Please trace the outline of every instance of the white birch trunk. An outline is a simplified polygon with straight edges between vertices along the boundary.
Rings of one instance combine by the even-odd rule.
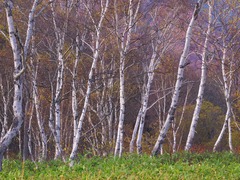
[[[0,89],[2,93],[3,109],[3,120],[1,122],[2,130],[0,140],[5,135],[8,129],[8,122],[7,124],[8,120],[7,122],[8,118],[8,113],[7,115],[8,107],[9,103],[10,91],[8,83],[7,84],[8,88],[7,86],[7,95],[4,94],[4,89],[5,89],[3,85],[2,78],[2,76],[0,76]]]
[[[32,56],[30,59],[32,78],[32,85],[33,91],[32,89],[34,105],[36,112],[36,116],[38,127],[40,132],[41,140],[41,145],[42,151],[41,155],[40,160],[46,160],[47,158],[47,137],[45,132],[44,127],[43,121],[40,114],[40,103],[38,89],[37,84],[38,66],[39,61],[37,59],[36,66],[35,68],[34,65],[34,58],[36,54],[35,47],[35,40],[33,36],[31,43],[32,41]],[[36,27],[33,27],[33,32],[35,28]]]
[[[22,107],[23,105],[22,101],[23,95],[22,88],[23,90],[23,78],[22,74],[24,71],[24,62],[22,62],[26,59],[25,55],[23,59],[21,56],[21,49],[19,46],[20,42],[18,42],[18,36],[15,29],[15,24],[14,24],[12,8],[13,8],[13,2],[10,0],[5,0],[5,6],[8,29],[10,42],[13,53],[14,63],[14,88],[13,109],[13,113],[14,117],[13,122],[10,128],[3,138],[1,138],[0,143],[0,172],[2,169],[2,165],[3,153],[4,153],[14,137],[15,137],[20,129],[23,122],[23,111]],[[29,42],[28,39],[31,39],[32,35],[32,28],[34,20],[34,15],[36,7],[38,3],[38,0],[34,0],[32,8],[29,14],[28,25],[28,29],[26,33],[26,39],[24,47],[23,54],[27,54]]]
[[[108,101],[108,107],[109,105],[108,114],[109,114],[108,119],[108,137],[110,149],[110,151],[112,151],[114,142],[113,141],[114,137],[113,139],[114,131],[115,127],[113,123],[114,121],[114,106],[112,100],[112,91],[109,91],[111,92],[107,95]],[[108,88],[113,89],[114,82],[113,79],[113,74],[111,74],[108,81]],[[113,73],[114,69],[114,63],[112,60],[111,70]]]
[[[185,147],[185,151],[189,151],[192,146],[193,141],[195,134],[197,125],[199,118],[200,113],[203,100],[204,91],[206,82],[207,72],[207,54],[206,56],[208,49],[208,43],[211,30],[212,17],[213,5],[212,6],[210,1],[210,0],[208,2],[209,9],[208,22],[208,26],[206,34],[206,36],[203,49],[202,56],[201,76],[201,78],[199,87],[198,96],[196,101],[196,105],[194,111],[190,128],[187,140]]]
[[[230,152],[233,152],[232,137],[232,133],[231,126],[231,118],[229,118],[228,127],[228,134],[229,134],[228,138],[229,142],[229,146]]]
[[[54,123],[54,105],[53,101],[54,103],[53,87],[52,87],[53,85],[51,84],[52,97],[52,101],[50,105],[49,116],[49,127],[53,135],[53,136],[55,143],[55,147],[56,145],[55,150],[56,148],[59,152],[61,156],[62,154],[62,148],[60,143],[56,143],[58,142],[56,134],[57,134],[56,131]],[[63,161],[65,161],[64,155],[63,157],[62,155]]]
[[[223,136],[227,128],[230,130],[231,130],[229,126],[231,126],[230,124],[231,112],[232,106],[231,108],[230,94],[231,90],[232,80],[231,76],[232,72],[230,72],[230,83],[228,84],[227,74],[225,69],[226,59],[227,48],[224,42],[223,47],[223,53],[221,65],[222,67],[222,74],[224,86],[224,94],[227,107],[227,111],[225,116],[225,120],[221,131],[214,145],[213,150],[214,152],[218,150],[217,149],[219,145],[223,138]],[[231,140],[229,142],[230,148],[231,152],[232,150]],[[230,138],[231,136],[231,131],[229,137]]]
[[[175,110],[176,110],[179,97],[180,90],[182,86],[184,71],[185,67],[187,64],[186,59],[187,61],[187,57],[189,50],[191,39],[193,26],[198,16],[202,6],[203,2],[203,0],[199,0],[195,7],[193,14],[186,33],[185,45],[181,56],[179,65],[178,69],[177,78],[171,104],[168,113],[166,120],[161,130],[157,140],[154,147],[152,151],[152,154],[153,156],[158,154],[166,137],[168,130],[174,119]]]
[[[124,73],[125,65],[125,57],[123,57],[123,53],[121,53],[120,62],[120,72],[119,70],[120,76],[120,91],[119,89],[120,97],[120,109],[118,129],[117,134],[117,138],[116,142],[115,151],[114,155],[117,156],[118,154],[120,158],[122,154],[123,142],[123,137],[124,129],[123,129],[125,113],[125,84],[125,77]]]
[[[56,40],[57,52],[57,59],[58,63],[57,70],[57,79],[55,91],[55,96],[54,96],[52,104],[50,108],[50,113],[51,117],[49,122],[50,128],[51,129],[54,136],[55,144],[56,144],[55,149],[55,159],[62,157],[64,161],[62,146],[61,148],[61,99],[63,86],[64,70],[64,62],[63,51],[65,40],[66,33],[68,26],[68,24],[69,14],[73,6],[73,1],[70,1],[66,8],[66,18],[63,23],[63,27],[62,30],[58,27],[57,22],[53,1],[51,4],[52,22],[53,20],[54,31]],[[54,111],[55,123],[53,119],[53,115],[51,111]]]
[[[40,111],[40,104],[39,100],[38,89],[36,81],[37,76],[36,78],[37,73],[36,73],[34,78],[33,81],[33,97],[36,113],[36,117],[41,138],[41,143],[42,151],[41,160],[46,160],[47,158],[47,137],[45,132],[44,127],[43,119],[41,118]]]
[[[55,159],[57,159],[61,157],[61,150],[60,150],[56,147],[60,146],[61,146],[61,97],[63,85],[64,67],[63,57],[62,53],[63,43],[62,45],[58,44],[61,47],[58,47],[58,67],[56,91],[55,93],[54,104],[55,123],[56,141],[55,143],[59,145],[57,146],[56,145],[55,154]]]
[[[173,148],[173,152],[174,154],[177,150],[177,134],[179,130],[181,124],[183,120],[185,111],[186,109],[187,102],[189,93],[192,87],[193,86],[188,87],[190,86],[187,86],[187,90],[185,98],[183,107],[180,119],[177,128],[176,126],[176,122],[173,123],[173,145],[172,150]]]
[[[70,156],[70,166],[73,166],[74,162],[74,160],[77,154],[78,146],[80,140],[82,128],[83,121],[86,115],[86,113],[88,105],[92,87],[93,75],[94,71],[96,67],[99,54],[100,46],[100,34],[102,26],[102,23],[105,17],[109,4],[109,0],[106,0],[104,7],[103,5],[103,1],[101,4],[101,16],[97,26],[96,26],[95,45],[93,55],[93,60],[91,68],[89,73],[87,85],[87,89],[85,97],[84,104],[82,110],[81,115],[78,122],[77,131],[75,136],[73,140],[73,145],[72,150]]]
[[[34,109],[34,105],[32,103],[31,111],[29,119],[28,130],[27,129],[28,139],[28,150],[32,161],[34,162],[34,159],[32,149],[32,136],[31,132],[32,126],[33,113]]]
[[[77,32],[76,43],[76,57],[73,69],[73,73],[72,90],[72,110],[73,116],[74,132],[74,137],[76,136],[78,123],[78,118],[79,114],[78,116],[77,100],[77,89],[76,84],[77,72],[77,68],[80,57],[79,56],[79,35]]]
[[[141,115],[142,113],[142,105],[138,113],[134,127],[134,129],[132,135],[132,136],[129,147],[129,152],[132,153],[134,152],[134,145],[137,135],[139,127]]]
[[[120,54],[120,66],[119,70],[120,82],[120,87],[119,91],[120,99],[120,105],[119,118],[117,136],[114,155],[115,157],[117,156],[121,157],[122,156],[123,148],[123,137],[124,129],[125,109],[125,63],[126,55],[129,49],[134,22],[136,19],[140,5],[141,0],[139,0],[135,12],[133,12],[133,0],[129,0],[128,14],[126,18],[127,18],[127,22],[125,26],[124,32],[120,35],[118,31],[119,31],[118,26],[119,26],[118,22],[119,23],[117,11],[117,4],[116,0],[114,2],[114,7],[116,23],[116,30],[118,38],[120,38],[119,48]],[[126,35],[126,39],[125,41],[125,37]]]
[[[149,66],[147,69],[147,82],[146,87],[144,87],[141,104],[142,104],[142,108],[140,115],[140,123],[139,127],[137,140],[136,143],[137,149],[137,153],[140,154],[142,153],[142,137],[145,121],[146,114],[148,106],[148,102],[150,93],[150,91],[154,76],[154,73],[155,67],[161,62],[157,60],[157,46],[156,44],[154,48],[153,46],[153,52]],[[153,45],[154,47],[154,44]]]

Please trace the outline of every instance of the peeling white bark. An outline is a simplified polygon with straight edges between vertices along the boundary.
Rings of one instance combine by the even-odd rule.
[[[57,67],[57,75],[55,93],[53,97],[53,98],[50,109],[50,114],[49,125],[54,137],[55,143],[55,159],[62,158],[64,161],[63,151],[61,145],[61,103],[63,84],[64,73],[65,67],[64,62],[63,51],[65,42],[65,38],[68,26],[69,14],[71,12],[73,5],[74,0],[71,0],[67,6],[65,10],[66,15],[65,19],[63,23],[62,29],[59,28],[57,22],[54,6],[55,1],[50,4],[53,24],[56,41],[57,57],[58,64]],[[54,113],[54,117],[53,115],[52,113]],[[55,117],[55,119],[52,118]],[[53,87],[52,90],[53,92]]]
[[[14,71],[13,75],[14,79],[14,88],[13,109],[13,113],[14,117],[13,122],[10,128],[3,138],[1,138],[0,143],[0,172],[2,169],[2,163],[3,153],[4,153],[14,137],[15,137],[20,129],[23,122],[23,108],[22,110],[23,104],[23,99],[22,101],[23,95],[23,91],[22,93],[23,85],[23,77],[22,75],[24,71],[24,61],[26,60],[26,56],[22,57],[21,56],[21,51],[23,51],[23,54],[27,54],[29,42],[28,39],[31,39],[32,35],[32,28],[34,20],[34,15],[38,1],[39,0],[34,0],[31,10],[29,14],[28,24],[28,28],[26,32],[26,35],[25,48],[22,50],[19,44],[21,43],[18,40],[18,35],[15,28],[15,24],[13,18],[13,11],[12,13],[13,6],[13,2],[10,0],[6,0],[4,1],[5,5],[5,8],[8,28],[9,38],[13,54],[14,62]]]

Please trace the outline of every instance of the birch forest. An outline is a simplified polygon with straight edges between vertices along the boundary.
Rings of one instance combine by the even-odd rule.
[[[71,167],[79,155],[94,156],[105,156],[112,155],[117,158],[127,153],[146,154],[153,156],[184,151],[197,152],[211,151],[216,152],[227,151],[240,153],[240,0],[235,0],[0,0],[0,170],[2,170],[2,159],[19,158],[36,162],[57,159],[68,162]]]

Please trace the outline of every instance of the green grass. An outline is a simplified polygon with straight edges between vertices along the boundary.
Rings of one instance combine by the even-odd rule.
[[[34,163],[27,161],[23,164],[22,162],[14,160],[9,161],[5,160],[3,164],[3,170],[0,174],[0,180],[5,179],[9,180],[14,179],[52,179],[50,180],[59,179],[87,179],[91,180],[96,179],[130,179],[135,180],[142,179],[146,180],[155,179],[177,179],[175,180],[184,179],[189,179],[193,180],[202,179],[240,179],[240,155],[236,155],[228,153],[208,153],[202,154],[180,153],[171,155],[167,154],[157,157],[152,158],[147,155],[137,156],[139,155],[126,155],[121,158],[105,157],[107,158],[96,157],[90,158],[80,157],[78,162],[72,168],[60,161],[53,161],[37,163],[38,168]]]

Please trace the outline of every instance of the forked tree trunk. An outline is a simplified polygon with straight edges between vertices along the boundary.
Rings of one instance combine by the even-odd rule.
[[[224,94],[227,107],[227,111],[225,116],[225,120],[221,131],[214,145],[213,151],[215,152],[219,146],[221,141],[222,141],[223,137],[224,134],[227,128],[229,129],[230,135],[229,133],[229,137],[230,139],[231,135],[230,129],[231,131],[230,125],[231,127],[230,122],[232,108],[231,105],[230,97],[232,82],[232,72],[230,67],[230,70],[229,75],[230,79],[230,83],[228,84],[227,74],[225,69],[227,54],[226,56],[227,50],[227,48],[224,42],[223,47],[223,55],[221,64],[222,66],[222,72],[224,87]],[[229,143],[230,151],[234,150],[232,148],[231,140],[229,139],[230,140]]]
[[[143,88],[144,88],[141,102],[142,106],[143,107],[139,110],[142,111],[139,113],[140,117],[140,122],[136,144],[137,148],[137,153],[140,154],[142,153],[142,138],[145,121],[146,114],[148,106],[148,101],[149,99],[151,86],[154,78],[154,74],[155,66],[156,68],[160,61],[160,59],[158,62],[157,55],[157,49],[158,49],[157,45],[152,44],[153,48],[153,52],[150,63],[147,69],[147,83],[145,84]]]
[[[34,20],[34,14],[39,0],[35,0],[33,3],[32,8],[29,14],[28,23],[28,28],[26,34],[26,39],[23,52],[23,57],[21,57],[21,50],[18,39],[19,38],[17,33],[15,29],[15,26],[13,18],[13,11],[12,13],[13,6],[13,2],[10,0],[6,0],[4,1],[5,5],[5,8],[8,28],[9,38],[11,47],[13,52],[14,64],[14,74],[13,72],[14,80],[14,86],[13,109],[13,122],[10,128],[3,138],[1,138],[0,143],[0,172],[2,169],[2,161],[4,152],[5,152],[12,140],[17,134],[20,129],[23,122],[23,91],[22,93],[23,87],[23,74],[25,69],[24,66],[24,62],[26,59],[29,43],[29,39],[31,39],[32,35],[32,28]]]
[[[177,107],[179,96],[180,90],[182,86],[184,73],[184,70],[187,64],[187,62],[186,62],[189,50],[191,39],[193,26],[195,21],[196,21],[202,6],[203,2],[203,0],[199,0],[196,4],[192,17],[187,30],[186,35],[185,44],[183,52],[181,56],[179,65],[178,70],[177,78],[171,104],[168,113],[167,118],[161,130],[157,140],[154,147],[152,151],[152,155],[154,156],[158,154],[166,137],[166,135],[168,131],[169,128],[173,122],[174,118],[174,115]]]
[[[208,2],[209,8],[208,27],[204,44],[202,55],[202,56],[201,77],[198,94],[195,107],[189,132],[187,140],[185,147],[185,151],[189,151],[192,145],[196,130],[197,125],[199,118],[201,108],[203,100],[204,91],[206,82],[207,72],[207,59],[208,43],[211,30],[212,16],[213,6],[209,0]]]
[[[117,156],[121,157],[122,156],[123,148],[123,138],[124,130],[125,110],[125,63],[126,55],[130,47],[130,43],[132,34],[133,27],[136,20],[140,5],[141,0],[139,0],[136,9],[134,13],[133,8],[133,0],[129,0],[128,11],[128,13],[126,17],[126,22],[124,29],[122,33],[119,33],[119,22],[117,10],[117,4],[116,0],[114,2],[114,7],[116,23],[116,29],[117,37],[118,41],[120,38],[120,41],[118,45],[120,57],[120,62],[119,75],[120,85],[119,83],[120,88],[119,89],[120,101],[119,106],[120,104],[119,118],[117,134],[115,148],[114,156],[116,157]]]
[[[61,113],[61,104],[62,98],[63,84],[64,72],[65,68],[64,55],[64,50],[65,38],[68,26],[69,15],[72,9],[73,5],[73,0],[72,0],[65,6],[67,6],[65,10],[65,19],[63,23],[62,29],[60,29],[57,23],[57,18],[55,13],[54,4],[57,1],[53,1],[51,4],[51,8],[52,18],[55,36],[56,40],[57,58],[58,65],[57,66],[57,77],[56,82],[55,95],[53,96],[53,100],[51,104],[50,110],[50,114],[49,125],[54,137],[55,143],[55,159],[62,158],[65,162],[65,159],[63,155],[63,150],[61,144]],[[54,113],[54,117],[53,115],[52,113]],[[55,117],[55,119],[52,118]],[[53,92],[53,87],[52,90]]]

